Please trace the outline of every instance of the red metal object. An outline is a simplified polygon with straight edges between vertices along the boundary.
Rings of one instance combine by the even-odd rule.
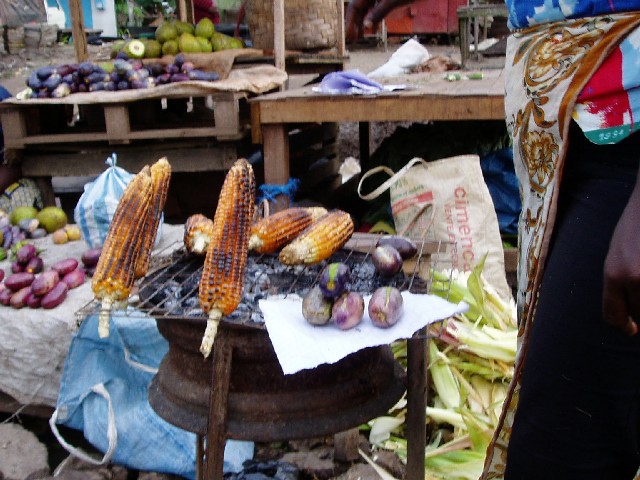
[[[396,34],[404,34],[408,35],[417,34],[458,34],[458,27],[457,8],[468,4],[468,0],[417,0],[412,3],[398,8],[389,13],[385,19],[387,33],[391,35]]]

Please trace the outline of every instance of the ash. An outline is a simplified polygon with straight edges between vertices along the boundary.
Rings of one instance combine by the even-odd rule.
[[[342,262],[348,265],[351,271],[350,290],[368,295],[381,286],[393,286],[401,290],[410,290],[415,293],[427,293],[428,289],[427,281],[419,277],[410,277],[401,272],[392,277],[383,277],[378,274],[368,254],[353,251],[341,250],[328,259],[316,265],[298,266],[286,266],[280,263],[277,255],[261,255],[249,254],[246,269],[242,300],[236,310],[224,319],[236,323],[261,325],[264,321],[258,305],[258,300],[277,295],[282,296],[294,293],[303,296],[316,284],[323,269],[328,263]],[[191,255],[182,249],[173,254],[169,265],[154,272],[144,279],[139,292],[140,304],[136,307],[155,317],[186,317],[207,319],[199,305],[198,289],[204,258]]]

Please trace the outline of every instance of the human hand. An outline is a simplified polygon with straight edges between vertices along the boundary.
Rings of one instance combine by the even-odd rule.
[[[345,38],[348,43],[354,42],[363,36],[365,28],[375,28],[380,21],[385,18],[388,13],[395,8],[407,4],[412,3],[413,0],[351,0],[347,8],[345,23]]]
[[[638,321],[640,321],[640,243],[637,238],[640,225],[640,186],[637,185],[615,229],[610,245],[604,268],[603,311],[604,320],[627,335],[632,336],[638,333]]]

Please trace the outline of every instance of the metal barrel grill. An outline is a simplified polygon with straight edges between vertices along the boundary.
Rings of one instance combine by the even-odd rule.
[[[202,449],[202,437],[207,436],[206,466],[206,477],[201,477],[204,460],[197,466],[198,478],[222,478],[222,457],[225,438],[264,441],[310,438],[344,431],[387,413],[400,399],[407,388],[407,374],[395,359],[388,346],[373,347],[358,351],[333,364],[326,364],[290,375],[283,374],[258,308],[258,300],[272,295],[303,294],[316,283],[324,264],[303,267],[287,267],[279,263],[276,255],[249,256],[242,301],[237,310],[221,322],[211,356],[205,360],[199,350],[207,319],[198,304],[198,285],[203,261],[179,249],[161,261],[166,264],[149,273],[140,285],[138,309],[155,318],[160,332],[168,341],[169,349],[149,387],[149,402],[156,413],[170,423],[198,435],[198,447]],[[428,267],[430,255],[441,247],[422,248],[410,275],[402,272],[391,278],[382,278],[376,275],[369,253],[371,245],[365,241],[359,248],[340,250],[329,260],[346,262],[352,270],[351,289],[370,294],[377,286],[390,285],[417,293],[427,293],[430,286],[428,281],[416,273]],[[420,381],[416,388],[426,390]],[[359,246],[350,240],[351,247]]]

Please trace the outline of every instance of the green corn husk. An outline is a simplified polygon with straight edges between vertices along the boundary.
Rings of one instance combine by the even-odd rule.
[[[438,330],[430,328],[428,333],[435,337],[428,341],[427,357],[432,391],[429,395],[429,404],[426,408],[428,440],[425,452],[425,480],[476,480],[482,471],[487,446],[496,428],[513,374],[517,340],[517,328],[515,306],[511,299],[502,299],[482,276],[483,259],[469,274],[462,274],[455,272],[432,272],[432,293],[455,303],[463,301],[470,306],[466,312],[446,320]],[[364,428],[376,427],[376,435],[371,435],[374,446],[394,451],[402,461],[406,461],[407,445],[403,437],[406,408],[404,402],[390,411],[389,418],[383,418],[376,424],[375,420]],[[393,342],[391,347],[397,360],[406,368],[406,340]]]

